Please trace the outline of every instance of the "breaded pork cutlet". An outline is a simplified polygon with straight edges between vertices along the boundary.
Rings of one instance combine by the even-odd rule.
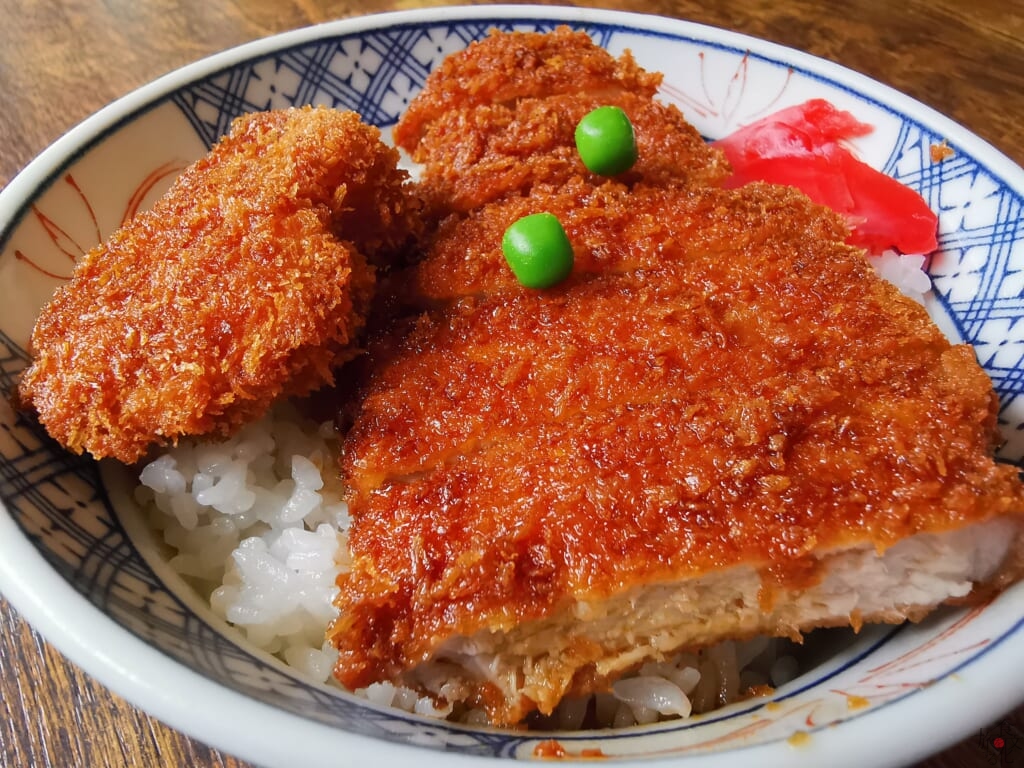
[[[794,190],[758,184],[736,192],[715,187],[669,188],[645,184],[629,188],[617,180],[596,184],[578,177],[556,188],[540,184],[528,196],[512,196],[483,206],[468,217],[447,217],[430,237],[429,247],[418,262],[397,275],[394,288],[408,306],[426,309],[441,307],[462,298],[489,296],[499,293],[528,293],[507,266],[500,242],[506,229],[520,218],[543,211],[557,216],[573,244],[574,262],[569,284],[590,280],[595,275],[656,268],[663,264],[666,251],[678,258],[694,253],[723,253],[766,236],[767,231],[778,237],[785,231],[836,240],[844,235],[834,219],[819,216],[815,209],[793,205]]]
[[[707,144],[677,108],[654,100],[662,76],[641,70],[628,52],[617,58],[595,45],[586,34],[561,27],[550,33],[495,34],[450,57],[429,77],[422,96],[415,99],[394,130],[394,141],[422,165],[422,190],[430,211],[439,217],[447,213],[464,213],[506,196],[528,194],[533,184],[561,185],[578,176],[597,184],[603,180],[586,169],[576,153],[574,133],[579,120],[596,107],[612,105],[622,108],[634,125],[639,155],[636,165],[619,177],[625,183],[643,182],[675,186],[717,184],[730,174],[723,153]]]
[[[661,265],[604,275],[546,292],[511,291],[462,300],[420,324],[376,374],[346,444],[343,470],[350,490],[352,570],[341,579],[341,617],[332,635],[342,654],[336,673],[351,688],[384,679],[425,688],[441,663],[458,682],[446,695],[486,707],[495,723],[513,723],[535,708],[547,713],[568,693],[598,689],[642,661],[726,639],[765,634],[795,637],[813,627],[917,619],[942,602],[970,598],[1020,577],[1024,566],[1024,493],[1015,468],[993,462],[996,403],[989,381],[967,347],[949,345],[922,308],[876,276],[862,253],[843,244],[843,224],[790,191],[783,207],[774,188],[760,188],[780,223],[730,247],[661,250]]]
[[[209,154],[186,170],[151,210],[138,215],[79,261],[70,280],[41,312],[31,339],[33,361],[19,382],[20,403],[35,410],[47,431],[71,451],[133,462],[152,444],[170,444],[183,435],[226,435],[261,415],[277,396],[305,394],[332,381],[334,367],[353,355],[375,282],[375,264],[385,264],[409,239],[416,221],[396,151],[382,143],[377,130],[362,123],[356,114],[321,108],[303,108],[255,114],[240,118]]]
[[[349,490],[351,570],[339,577],[339,618],[329,633],[340,654],[335,676],[350,689],[385,680],[417,688],[456,705],[483,706],[495,724],[514,724],[534,710],[549,714],[565,695],[600,690],[646,661],[759,634],[797,638],[814,627],[917,620],[943,603],[982,600],[1024,575],[1024,490],[1015,468],[995,462],[997,397],[969,347],[949,343],[921,307],[875,275],[863,252],[846,244],[845,222],[794,190],[760,184],[732,190],[602,182],[579,176],[559,187],[539,184],[443,222],[431,236],[424,261],[405,274],[408,304],[429,309],[410,323],[412,330],[375,346],[367,387],[343,446],[342,471]],[[570,279],[543,292],[521,287],[501,271],[500,236],[508,222],[535,210],[554,210],[570,234],[577,260]],[[514,93],[528,92],[522,69],[509,70]],[[426,105],[453,98],[440,82]]]

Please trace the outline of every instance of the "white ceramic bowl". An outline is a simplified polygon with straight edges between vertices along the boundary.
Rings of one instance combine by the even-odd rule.
[[[76,663],[117,692],[171,725],[224,750],[265,766],[327,766],[367,758],[388,764],[453,765],[490,764],[494,756],[529,760],[543,734],[460,727],[373,706],[354,697],[302,681],[276,660],[249,649],[160,564],[132,532],[137,517],[125,476],[58,450],[33,422],[10,411],[6,399],[27,359],[25,349],[35,315],[81,254],[163,190],[177,171],[202,154],[241,112],[305,103],[322,103],[358,110],[369,123],[391,126],[440,59],[495,27],[546,30],[561,22],[584,29],[613,52],[631,48],[642,66],[666,73],[665,98],[679,105],[704,134],[713,139],[772,110],[820,95],[876,127],[854,146],[863,159],[920,191],[940,216],[940,252],[932,259],[930,309],[950,337],[973,343],[1000,396],[1006,460],[1019,462],[1024,454],[1024,228],[1021,224],[1024,171],[952,121],[892,90],[826,61],[736,34],[674,20],[584,9],[486,6],[408,12],[352,19],[287,33],[225,52],[174,72],[112,104],[61,138],[0,193],[0,484],[0,589],[22,614]],[[981,609],[942,612],[920,625],[869,629],[831,648],[819,665],[765,699],[746,701],[696,719],[614,732],[556,734],[570,756],[590,747],[635,764],[692,757],[694,766],[755,765],[881,766],[907,763],[983,727],[1024,699],[1024,584]],[[946,140],[956,155],[940,164],[929,160],[929,146]]]

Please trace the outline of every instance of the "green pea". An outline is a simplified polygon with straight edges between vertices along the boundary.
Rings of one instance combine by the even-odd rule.
[[[637,148],[632,124],[623,110],[614,106],[604,106],[593,110],[581,119],[575,131],[575,140],[578,152],[585,166],[594,173],[607,176],[614,176],[627,170],[637,161]]]
[[[537,213],[520,218],[506,229],[502,241],[502,250],[509,267],[522,285],[532,288],[548,288],[564,280],[571,272],[573,265],[573,250],[567,235],[557,217],[549,213]]]

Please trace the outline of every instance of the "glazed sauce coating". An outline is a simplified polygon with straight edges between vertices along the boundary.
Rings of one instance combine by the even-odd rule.
[[[847,246],[844,221],[790,188],[756,184],[730,191],[717,188],[728,167],[675,113],[652,100],[658,77],[645,77],[627,54],[616,63],[585,37],[560,29],[551,35],[497,34],[448,59],[396,128],[396,141],[425,165],[420,188],[429,205],[422,260],[389,276],[385,292],[405,318],[370,346],[368,377],[345,441],[341,468],[350,493],[352,570],[339,578],[341,615],[329,634],[341,654],[335,675],[351,689],[379,680],[414,681],[423,662],[466,656],[468,687],[454,699],[485,707],[495,723],[514,723],[535,707],[548,713],[564,694],[589,692],[610,682],[598,662],[624,663],[668,650],[634,634],[632,621],[664,607],[668,627],[674,607],[657,601],[662,587],[684,590],[702,577],[731,585],[751,570],[758,587],[732,601],[768,619],[757,631],[797,634],[804,623],[771,619],[775,594],[798,595],[821,582],[827,559],[850,548],[884,549],[918,533],[954,531],[1002,515],[1024,513],[1024,491],[1014,469],[993,462],[997,405],[990,382],[967,347],[951,346],[920,307],[876,276],[862,251]],[[574,246],[574,271],[554,289],[523,288],[502,262],[501,235],[517,218],[544,210],[558,216]],[[607,180],[590,174],[573,153],[571,124],[597,101],[624,106],[634,123],[641,157],[629,172]],[[692,596],[702,611],[670,641],[708,643],[743,633],[726,604],[719,613]],[[917,605],[873,614],[874,620],[897,621],[929,610]],[[807,625],[858,623],[861,614],[840,612]],[[610,627],[587,617],[608,607]],[[648,595],[657,608],[628,602]]]
[[[488,39],[471,44],[464,50],[448,56],[428,78],[423,91],[408,108],[395,130],[395,143],[410,152],[418,162],[425,162],[429,149],[419,147],[431,125],[453,111],[497,104],[510,104],[529,97],[584,93],[599,95],[609,92],[631,91],[652,98],[661,82],[661,75],[642,70],[628,53],[617,59],[593,43],[587,34],[561,26],[547,34],[531,33],[504,35],[495,31]]]
[[[574,140],[575,127],[586,114],[597,107],[613,105],[622,108],[634,126],[639,156],[632,168],[614,177],[627,185],[642,180],[649,184],[675,187],[718,184],[729,175],[729,167],[720,151],[707,144],[676,107],[625,90],[609,94],[576,94],[525,99],[512,105],[475,106],[471,110],[448,112],[432,124],[422,150],[426,163],[422,176],[424,194],[433,215],[468,212],[502,197],[529,194],[536,185],[559,186],[574,178],[586,179],[590,184],[599,184],[605,178],[588,171],[578,155]]]
[[[347,442],[343,470],[351,491],[353,571],[341,580],[345,632],[339,633],[342,681],[355,687],[425,660],[446,636],[501,629],[544,616],[568,601],[601,599],[632,586],[695,576],[741,564],[761,566],[782,581],[808,579],[808,556],[865,542],[881,549],[916,532],[945,530],[1023,507],[1024,498],[1013,468],[996,465],[989,456],[995,434],[995,404],[989,382],[966,347],[951,347],[922,309],[875,275],[861,251],[815,236],[829,226],[794,228],[791,222],[831,216],[797,195],[789,195],[790,216],[779,217],[779,232],[725,251],[661,248],[660,265],[600,276],[548,292],[510,291],[455,303],[432,319],[424,319],[377,375]]]
[[[723,153],[707,144],[677,108],[655,100],[662,75],[640,70],[629,51],[617,58],[595,45],[586,34],[560,27],[549,33],[494,34],[447,58],[430,77],[394,130],[395,143],[423,165],[421,190],[429,218],[472,211],[501,197],[525,195],[537,184],[558,186],[578,177],[597,184],[602,179],[586,170],[576,151],[574,135],[577,122],[596,106],[621,106],[634,124],[639,156],[636,166],[617,178],[631,184],[638,181],[673,186],[718,184],[731,173]]]

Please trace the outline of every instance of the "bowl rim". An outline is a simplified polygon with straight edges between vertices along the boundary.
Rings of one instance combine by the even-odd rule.
[[[0,499],[0,592],[34,629],[89,676],[169,726],[241,759],[265,766],[335,766],[340,759],[407,759],[438,767],[454,760],[464,765],[490,765],[495,760],[376,738],[314,722],[214,683],[144,642],[77,593],[50,565],[19,528]],[[357,34],[390,26],[489,20],[529,20],[617,25],[637,30],[695,36],[782,59],[869,96],[885,107],[897,102],[901,112],[940,131],[952,143],[968,143],[973,154],[1011,187],[1024,190],[1024,170],[994,146],[930,107],[861,73],[796,49],[710,25],[658,15],[580,7],[495,4],[476,6],[451,5],[350,17],[294,29],[228,48],[169,72],[115,100],[67,131],[18,173],[0,193],[0,246],[18,223],[30,201],[48,187],[64,167],[118,127],[186,85],[274,51],[331,36]],[[777,741],[688,758],[695,767],[718,768],[733,764],[739,752],[767,767],[800,763],[859,766],[865,758],[857,751],[872,743],[876,765],[900,765],[955,743],[980,724],[988,724],[1024,700],[1024,693],[1006,685],[1006,670],[1024,668],[1024,643],[1005,642],[966,664],[970,671],[946,676],[921,695],[911,695],[898,702],[901,727],[893,727],[893,712],[869,711],[835,728],[816,730],[812,741],[794,750]],[[948,698],[954,696],[974,702],[968,719],[949,724]],[[620,765],[651,765],[664,759],[616,759]],[[1022,617],[1003,639],[1024,628]],[[941,732],[934,731],[935,722],[944,722]]]

